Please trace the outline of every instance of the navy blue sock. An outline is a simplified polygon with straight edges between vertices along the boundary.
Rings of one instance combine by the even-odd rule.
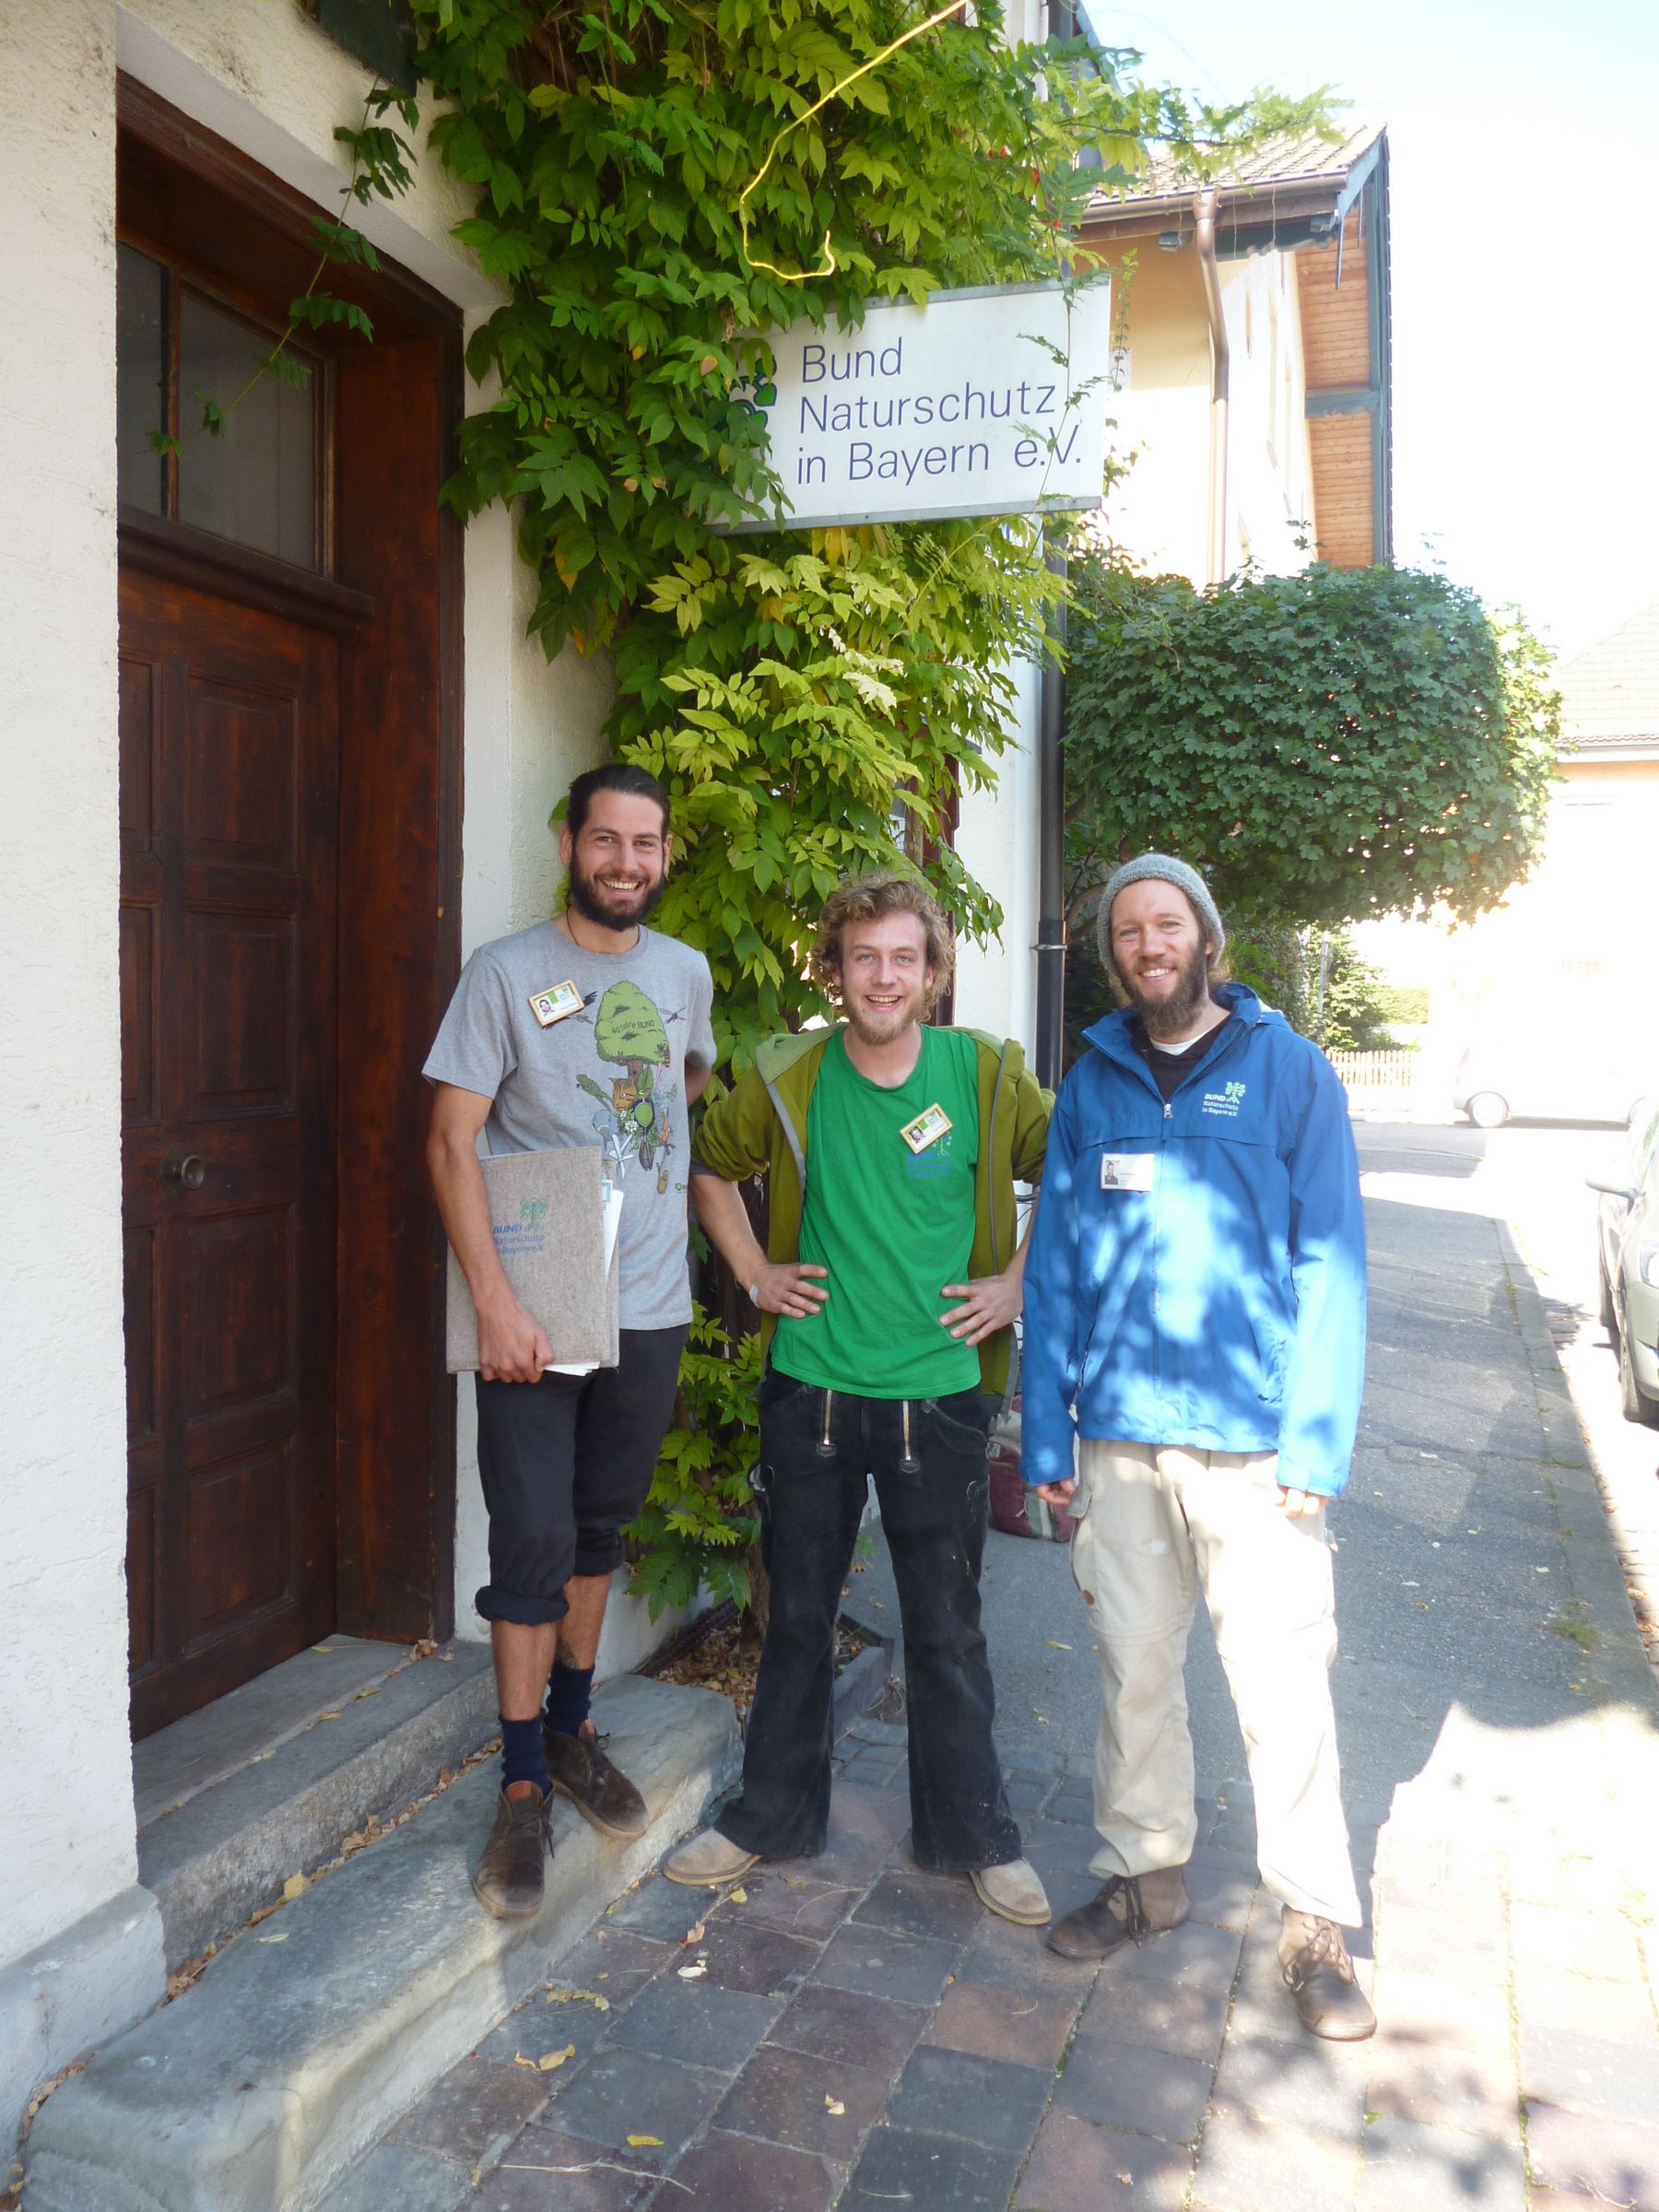
[[[556,1660],[549,1679],[544,1715],[546,1725],[556,1733],[575,1736],[589,1717],[594,1668],[580,1669],[569,1666],[561,1660]]]
[[[534,1781],[545,1795],[550,1790],[539,1717],[527,1720],[512,1720],[501,1717],[503,1790],[519,1782]]]

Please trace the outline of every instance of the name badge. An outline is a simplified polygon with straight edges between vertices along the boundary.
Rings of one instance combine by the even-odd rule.
[[[912,1154],[919,1155],[949,1132],[953,1125],[942,1107],[935,1103],[931,1105],[900,1130],[900,1135]]]
[[[580,1010],[585,1001],[573,982],[566,981],[541,992],[530,995],[528,1003],[539,1025],[545,1029]]]
[[[1106,1154],[1102,1156],[1100,1169],[1100,1189],[1148,1193],[1153,1189],[1158,1158],[1152,1153],[1132,1154]]]

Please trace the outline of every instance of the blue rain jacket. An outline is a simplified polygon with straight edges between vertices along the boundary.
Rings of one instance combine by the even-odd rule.
[[[1074,1472],[1074,1436],[1244,1453],[1278,1452],[1281,1484],[1334,1497],[1347,1481],[1363,1387],[1366,1254],[1357,1157],[1341,1085],[1323,1053],[1242,986],[1218,987],[1235,1015],[1166,1105],[1120,1011],[1093,1027],[1058,1096],[1025,1277],[1022,1457],[1028,1485],[1067,1479]]]

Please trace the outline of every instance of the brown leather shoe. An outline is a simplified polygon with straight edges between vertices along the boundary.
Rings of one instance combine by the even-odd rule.
[[[609,1738],[596,1734],[589,1723],[580,1735],[570,1735],[544,1727],[543,1739],[552,1788],[568,1796],[589,1823],[605,1834],[618,1839],[631,1839],[645,1833],[650,1817],[641,1792],[612,1764],[604,1748]]]
[[[1358,1983],[1342,1932],[1336,1923],[1288,1907],[1284,1909],[1278,1954],[1284,1981],[1292,1992],[1302,2024],[1315,2036],[1337,2041],[1357,2041],[1369,2038],[1376,2030],[1375,2014]]]
[[[1061,1919],[1047,1935],[1049,1947],[1067,1959],[1094,1961],[1104,1959],[1130,1942],[1139,1943],[1159,1933],[1168,1932],[1186,1921],[1190,1908],[1182,1867],[1153,1870],[1135,1877],[1112,1875],[1093,1900]]]
[[[550,1799],[533,1785],[517,1785],[524,1794],[511,1797],[505,1789],[500,1793],[490,1837],[472,1873],[472,1886],[480,1902],[496,1917],[509,1921],[534,1917],[543,1900],[546,1864],[549,1849],[547,1824]]]

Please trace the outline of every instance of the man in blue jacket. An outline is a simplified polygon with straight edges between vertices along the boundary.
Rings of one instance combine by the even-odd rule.
[[[1215,980],[1225,932],[1206,883],[1186,863],[1150,853],[1120,866],[1104,889],[1099,926],[1102,956],[1122,1007],[1092,1028],[1057,1101],[1026,1277],[1023,1445],[1027,1481],[1077,1521],[1071,1558],[1100,1653],[1103,1704],[1094,1774],[1100,1894],[1053,1927],[1049,1942],[1066,1956],[1096,1959],[1182,1923],[1189,1911],[1182,1871],[1195,1839],[1194,1762],[1182,1676],[1195,1590],[1202,1584],[1249,1754],[1263,1881],[1283,1904],[1280,1964],[1305,2027],[1332,2041],[1365,2038],[1376,2022],[1356,1981],[1342,1930],[1360,1923],[1343,1806],[1328,1672],[1336,1648],[1325,1505],[1346,1484],[1362,1388],[1366,1269],[1358,1168],[1342,1088],[1324,1056],[1246,989]]]

